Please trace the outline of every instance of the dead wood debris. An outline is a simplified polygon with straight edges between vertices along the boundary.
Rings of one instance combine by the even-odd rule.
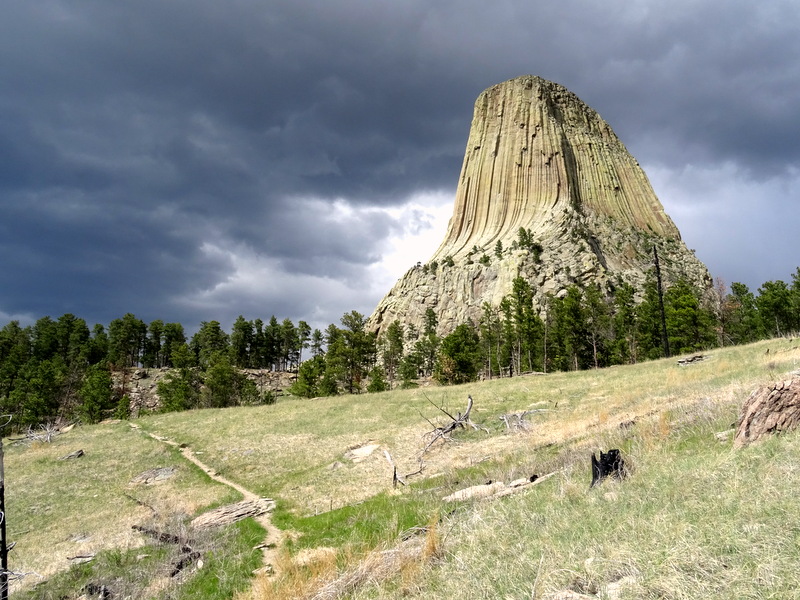
[[[554,476],[561,471],[555,471],[542,476],[532,475],[527,478],[523,478],[512,481],[507,484],[503,482],[488,482],[484,484],[473,486],[459,490],[443,498],[443,502],[448,502],[461,501],[473,499],[495,499],[514,494],[539,484]]]
[[[176,475],[178,471],[176,467],[172,466],[167,467],[161,467],[148,470],[138,475],[131,480],[130,484],[141,484],[148,485],[164,481]]]
[[[79,458],[84,456],[85,454],[84,449],[80,449],[75,451],[64,456],[58,458],[58,460],[66,460]]]
[[[183,538],[174,534],[167,533],[137,525],[133,525],[132,529],[148,536],[162,543],[179,545],[183,546],[187,546],[194,543],[194,540]]]
[[[201,556],[200,552],[195,551],[189,544],[195,544],[194,540],[181,537],[177,535],[163,532],[136,525],[132,525],[132,529],[140,532],[164,544],[172,544],[180,546],[181,555],[172,565],[170,573],[170,577],[175,577],[188,566],[197,561]]]
[[[10,438],[11,442],[15,443],[30,444],[35,442],[44,443],[51,443],[53,438],[72,429],[73,424],[65,427],[52,423],[46,423],[35,429],[30,425],[22,438]]]
[[[90,598],[96,598],[100,600],[111,600],[114,596],[110,588],[105,584],[90,582],[83,587],[82,590],[85,595]]]
[[[390,453],[384,449],[384,455],[390,465],[393,469],[393,488],[396,488],[398,483],[403,485],[407,485],[406,479],[412,476],[417,475],[422,473],[425,467],[424,463],[420,458],[419,463],[419,467],[416,471],[403,475],[399,475],[397,467]]]
[[[353,592],[366,583],[384,581],[394,576],[411,563],[424,560],[425,556],[423,549],[426,541],[419,536],[414,536],[390,549],[374,552],[370,554],[355,567],[344,572],[340,576],[326,584],[313,595],[312,600],[337,600]]]
[[[710,355],[697,354],[689,357],[678,360],[677,363],[680,366],[687,366],[687,365],[703,361],[709,359]]]
[[[224,506],[205,513],[197,517],[191,521],[191,525],[196,528],[201,528],[218,526],[230,524],[248,517],[255,517],[274,510],[276,504],[274,500],[265,498],[260,498],[255,500],[248,500]]]
[[[506,414],[499,417],[499,420],[505,424],[506,430],[520,430],[525,431],[529,430],[530,426],[526,419],[527,416],[548,411],[548,409],[533,409],[524,411]]]
[[[593,452],[591,456],[591,463],[592,479],[590,488],[600,483],[604,478],[611,477],[618,479],[624,479],[627,475],[624,459],[622,457],[619,449],[610,449],[608,453],[600,452],[600,459],[596,458]]]
[[[475,430],[482,430],[489,434],[489,429],[476,424],[471,420],[470,415],[474,402],[470,394],[468,401],[466,410],[462,415],[459,411],[455,417],[442,407],[436,405],[426,397],[426,399],[451,420],[444,425],[436,426],[430,420],[426,419],[433,429],[424,435],[429,440],[421,453],[422,457],[438,440],[448,441],[452,441],[450,434],[457,429],[465,429],[467,425],[471,427]]]

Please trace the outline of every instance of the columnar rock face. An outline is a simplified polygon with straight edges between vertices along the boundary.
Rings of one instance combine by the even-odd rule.
[[[487,89],[477,99],[452,215],[445,239],[428,264],[411,268],[377,307],[369,322],[377,331],[395,319],[421,327],[426,310],[431,307],[439,318],[439,333],[447,333],[469,318],[477,322],[485,301],[495,306],[510,292],[513,279],[519,275],[531,282],[538,308],[543,308],[547,294],[561,295],[568,286],[598,284],[608,291],[623,280],[641,288],[653,263],[653,247],[657,247],[664,278],[667,283],[683,277],[704,290],[712,287],[707,269],[682,242],[677,227],[666,214],[641,167],[602,118],[566,88],[535,76],[522,76]]]

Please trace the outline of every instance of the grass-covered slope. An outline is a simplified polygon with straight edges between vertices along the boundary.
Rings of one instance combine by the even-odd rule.
[[[569,590],[592,597],[669,598],[793,598],[800,579],[794,569],[798,558],[798,436],[788,435],[737,451],[713,434],[730,429],[741,403],[753,389],[800,368],[800,349],[787,339],[717,350],[706,360],[680,368],[674,359],[597,371],[504,379],[461,386],[310,400],[289,399],[270,406],[153,415],[136,421],[143,429],[188,445],[202,460],[229,479],[280,503],[274,522],[291,531],[280,575],[257,586],[258,598],[286,598],[305,593],[309,598],[324,580],[346,571],[371,549],[395,546],[405,530],[435,523],[436,560],[404,570],[377,583],[341,588],[354,598],[542,598]],[[236,494],[212,481],[173,450],[122,423],[79,428],[40,445],[6,444],[6,485],[9,537],[19,543],[11,555],[12,570],[37,572],[47,577],[68,567],[67,557],[108,548],[129,549],[148,542],[130,530],[132,524],[157,521],[178,528],[205,508],[237,499]],[[517,495],[486,502],[444,503],[442,497],[465,486],[557,471],[557,475]],[[436,405],[454,413],[465,408],[467,394],[474,398],[473,420],[490,430],[459,432],[452,443],[437,443],[419,461],[426,434],[441,417]],[[628,479],[589,490],[589,453],[613,447],[621,448],[632,473]],[[179,475],[163,484],[132,487],[131,478],[148,468],[177,465]],[[528,432],[506,432],[500,415],[534,409]],[[384,452],[390,453],[402,474],[424,469],[396,491]],[[189,592],[189,578],[168,590],[170,599]],[[56,459],[80,447],[87,453],[83,459],[60,461]],[[372,445],[375,451],[364,456],[352,450]]]

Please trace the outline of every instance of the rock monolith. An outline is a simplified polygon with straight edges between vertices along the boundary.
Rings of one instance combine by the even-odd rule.
[[[484,302],[496,307],[511,291],[513,279],[520,275],[532,284],[535,306],[542,311],[548,294],[560,295],[572,284],[582,287],[595,283],[608,292],[623,281],[641,289],[653,264],[653,248],[657,248],[664,280],[668,284],[682,277],[701,289],[710,290],[713,284],[705,266],[682,241],[679,231],[656,196],[645,173],[607,123],[594,110],[561,85],[528,74],[486,89],[477,99],[454,204],[445,240],[427,263],[413,266],[381,301],[370,318],[371,329],[379,331],[394,320],[421,328],[428,307],[437,314],[439,333],[448,333],[468,319],[478,322]]]

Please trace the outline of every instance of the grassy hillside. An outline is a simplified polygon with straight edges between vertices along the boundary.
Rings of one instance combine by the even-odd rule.
[[[148,431],[186,445],[219,474],[279,503],[273,522],[289,532],[277,577],[259,579],[253,589],[247,576],[255,559],[241,541],[259,536],[243,527],[219,531],[203,542],[222,563],[250,565],[224,592],[250,598],[313,597],[324,585],[355,598],[544,598],[568,591],[592,597],[669,598],[795,598],[800,581],[797,571],[800,505],[795,499],[800,477],[796,459],[800,438],[790,435],[737,451],[713,434],[730,429],[741,403],[753,389],[800,369],[800,350],[787,339],[717,350],[705,361],[680,368],[673,359],[596,371],[496,380],[449,388],[433,387],[378,394],[309,400],[287,399],[270,406],[153,415],[138,420],[139,431],[122,422],[75,429],[46,444],[5,444],[9,539],[19,542],[10,557],[13,571],[35,571],[51,581],[34,589],[32,597],[77,597],[86,580],[108,578],[123,586],[123,574],[104,575],[96,568],[108,555],[99,553],[91,573],[67,573],[71,557],[107,549],[117,553],[109,569],[124,572],[144,553],[152,557],[162,550],[131,529],[131,524],[147,524],[186,533],[188,518],[214,506],[239,499],[236,493],[214,482],[172,449],[144,435]],[[492,501],[442,502],[445,495],[470,485],[555,472],[553,477],[516,495]],[[451,443],[439,442],[420,458],[432,423],[441,422],[440,405],[453,414],[465,407],[468,394],[476,401],[471,417],[490,431],[459,431]],[[588,490],[590,452],[620,447],[632,473],[627,480]],[[374,559],[373,549],[410,547],[419,538],[419,546],[399,568],[370,578],[381,583],[360,585],[357,578],[335,580]],[[133,597],[194,597],[190,586],[213,570],[206,567],[144,592],[127,583]],[[142,470],[175,465],[179,473],[167,482],[145,486],[129,483]],[[534,409],[528,432],[506,431],[500,415]],[[395,491],[384,451],[390,453],[401,474],[423,470]],[[148,578],[164,577],[158,559],[138,559]],[[58,457],[80,448],[87,452],[83,459],[59,461]],[[403,531],[428,531],[401,543]],[[40,579],[33,574],[25,579],[26,588]]]

